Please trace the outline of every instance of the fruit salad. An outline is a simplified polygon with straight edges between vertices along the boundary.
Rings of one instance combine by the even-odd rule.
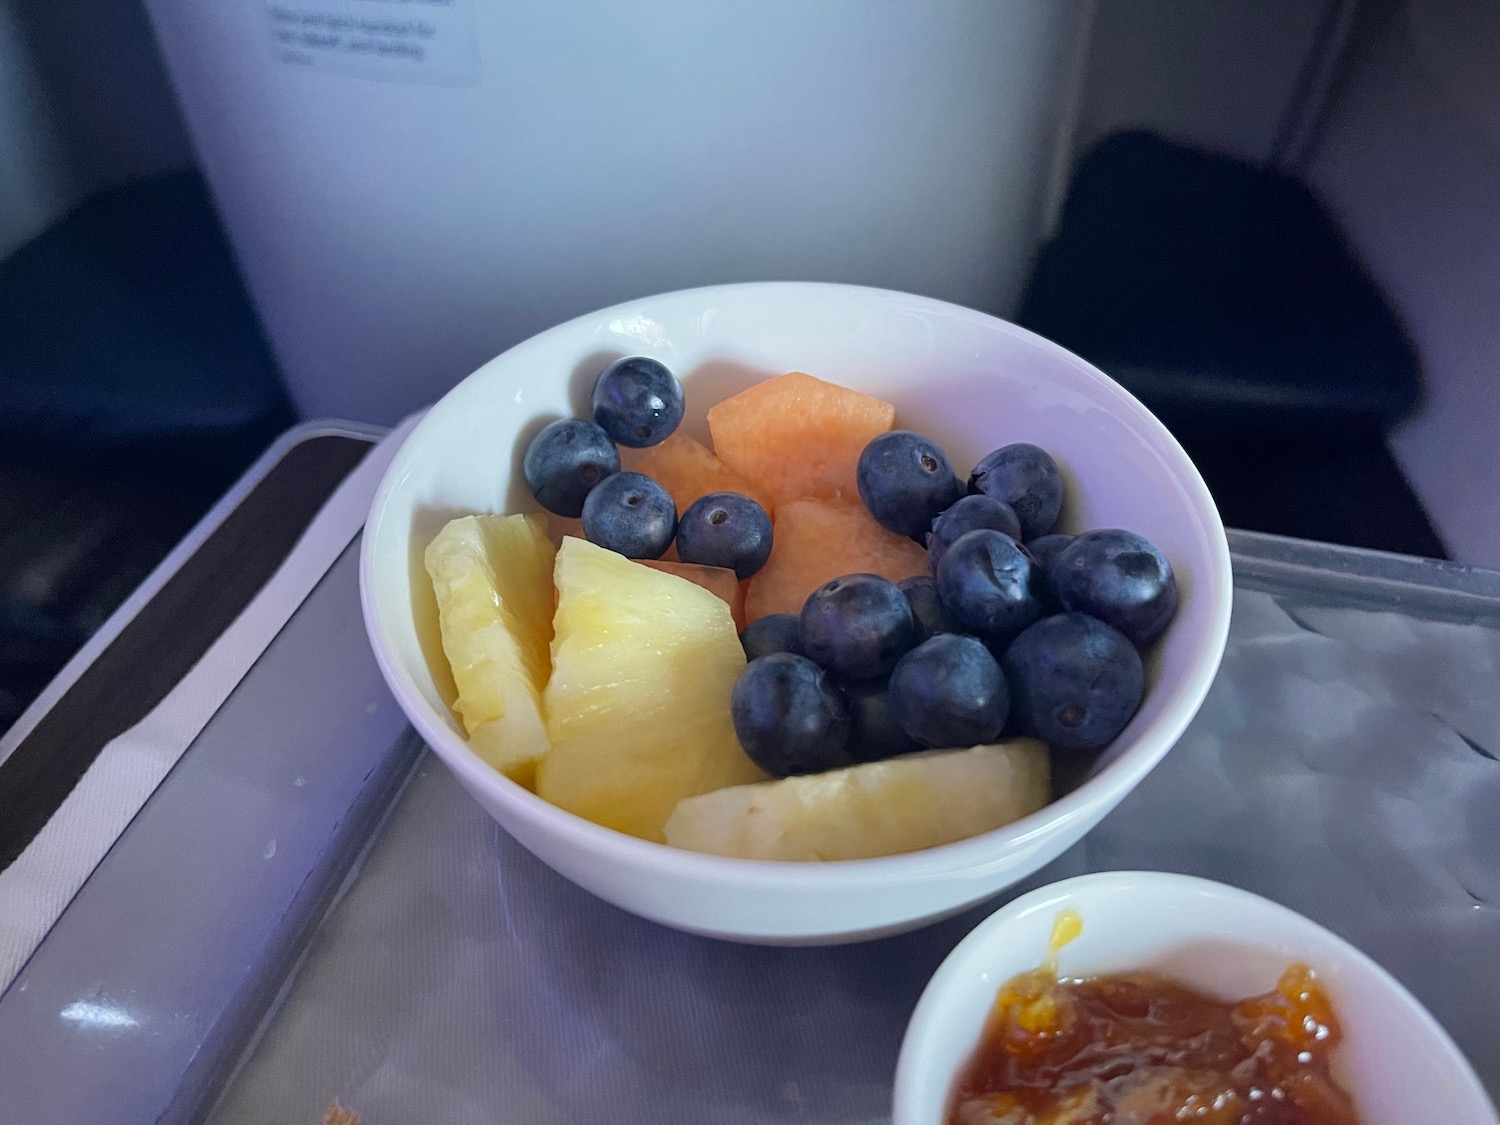
[[[1147,691],[1141,654],[1167,629],[1178,603],[1171,563],[1144,537],[1118,528],[1063,534],[1064,476],[1050,453],[1030,443],[1006,444],[983,457],[963,479],[933,437],[898,428],[894,405],[798,371],[764,381],[711,407],[707,417],[711,448],[678,431],[685,410],[681,384],[663,364],[644,356],[612,362],[597,378],[589,416],[551,422],[523,450],[523,477],[543,513],[476,514],[451,521],[427,547],[425,561],[438,604],[442,645],[457,693],[453,709],[474,751],[498,770],[562,809],[621,832],[691,850],[748,859],[804,861],[868,858],[934,847],[1004,826],[1050,801],[1054,763],[1072,773],[1125,730]]]

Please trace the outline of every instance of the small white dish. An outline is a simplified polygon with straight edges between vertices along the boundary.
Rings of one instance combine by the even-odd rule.
[[[485,365],[433,405],[395,457],[372,505],[362,544],[361,591],[367,632],[388,685],[416,728],[469,792],[517,840],[559,873],[626,910],[683,930],[744,941],[796,944],[838,942],[897,932],[958,912],[1031,874],[1081,838],[1139,782],[1180,736],[1208,692],[1227,639],[1232,593],[1227,541],[1211,496],[1184,450],[1149,412],[1107,376],[1061,347],[994,317],[931,299],[835,284],[766,283],[693,290],[646,298],[578,318],[526,341]],[[1065,471],[1067,530],[1123,526],[1158,544],[1175,569],[1181,593],[1179,612],[1147,659],[1148,694],[1140,711],[1079,787],[1032,815],[993,832],[930,850],[878,859],[814,864],[746,861],[686,852],[619,834],[552,806],[493,770],[469,749],[447,704],[452,692],[437,636],[435,607],[422,559],[424,549],[446,520],[469,513],[537,510],[518,469],[523,443],[549,419],[585,411],[593,382],[607,363],[628,353],[657,357],[683,379],[687,403],[684,431],[705,440],[707,407],[765,378],[796,369],[894,402],[900,424],[939,439],[961,473],[995,447],[1024,439],[1052,451]]]
[[[1253,894],[1203,879],[1164,873],[1110,872],[1069,879],[1023,895],[988,917],[955,948],[930,980],[909,1023],[896,1068],[893,1125],[941,1125],[958,1070],[974,1051],[1000,984],[1042,963],[1055,919],[1066,908],[1082,918],[1082,934],[1059,952],[1059,972],[1066,977],[1082,977],[1132,970],[1156,970],[1220,999],[1239,999],[1269,991],[1290,961],[1304,961],[1316,972],[1329,993],[1345,1035],[1332,1060],[1335,1076],[1354,1098],[1362,1125],[1497,1125],[1496,1111],[1465,1057],[1440,1025],[1389,973],[1345,941],[1293,911]]]

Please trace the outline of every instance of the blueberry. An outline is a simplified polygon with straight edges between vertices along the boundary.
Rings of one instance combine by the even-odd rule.
[[[786,613],[766,615],[748,626],[739,634],[747,659],[752,660],[778,652],[789,652],[803,656],[797,615]]]
[[[748,497],[734,492],[719,492],[706,495],[693,502],[682,515],[677,529],[679,557],[682,561],[732,569],[741,580],[751,577],[763,567],[772,549],[773,533],[771,520],[762,506]]]
[[[958,537],[971,530],[990,529],[999,531],[1019,542],[1021,535],[1019,519],[1009,504],[982,494],[963,496],[943,512],[934,520],[927,542],[929,565],[935,571],[946,551]]]
[[[943,604],[956,627],[992,642],[1001,642],[1043,616],[1044,608],[1034,584],[1031,559],[1014,540],[1000,531],[981,529],[962,534],[949,548],[937,569],[936,585]]]
[[[1049,534],[1038,537],[1024,544],[1036,564],[1045,572],[1049,571],[1053,561],[1060,552],[1073,541],[1073,537],[1065,534]]]
[[[1140,656],[1127,637],[1107,624],[1083,613],[1067,613],[1045,618],[1021,633],[1005,652],[1003,663],[1023,730],[1058,750],[1096,749],[1109,743],[1123,730],[1139,707],[1144,693],[1144,675]]]
[[[1060,470],[1052,457],[1039,447],[1026,443],[1016,443],[993,451],[978,463],[969,479],[968,492],[988,495],[1009,504],[1019,518],[1024,539],[1031,540],[1050,532],[1058,519],[1063,499],[1063,484]]]
[[[848,764],[847,744],[851,720],[845,700],[826,672],[809,659],[790,653],[776,653],[751,661],[740,674],[732,691],[731,712],[736,734],[747,755],[766,772],[776,777],[819,772]]]
[[[1009,690],[998,663],[982,643],[973,637],[949,633],[932,637],[902,657],[891,676],[888,689],[890,705],[903,729],[917,742],[929,748],[964,748],[993,741],[1003,728],[1009,711]]]
[[[854,574],[837,578],[816,589],[805,601],[799,621],[802,644],[806,655],[844,680],[872,680],[886,676],[899,658],[918,641],[917,627],[907,597],[890,580],[871,574]]]
[[[529,444],[523,458],[523,475],[530,490],[543,507],[558,515],[576,518],[581,514],[586,497],[599,482],[620,470],[619,452],[599,425],[585,420],[569,418],[556,421],[545,427]]]
[[[634,472],[620,472],[609,477],[590,492],[583,506],[582,517],[584,535],[589,541],[633,559],[657,559],[663,554],[672,541],[676,525],[676,513],[672,499],[663,487],[650,477]]]
[[[927,531],[934,519],[964,493],[944,452],[931,440],[910,431],[897,430],[878,435],[862,450],[857,467],[857,487],[866,507],[878,523],[895,533],[914,537]]]
[[[954,631],[952,623],[939,597],[935,579],[929,576],[914,576],[898,583],[898,587],[905,595],[911,607],[917,628],[919,642],[937,634]]]
[[[855,685],[845,689],[851,720],[848,748],[851,757],[860,762],[871,762],[922,749],[897,721],[890,705],[888,691],[883,683]]]
[[[622,358],[611,364],[599,377],[593,390],[591,406],[594,420],[617,444],[633,448],[641,448],[658,444],[670,436],[680,423],[684,412],[684,398],[681,384],[667,368],[653,359],[638,356]]]
[[[1162,632],[1175,612],[1178,598],[1177,587],[1170,564],[1156,547],[1138,534],[1121,530],[1099,530],[1081,534],[1056,557],[1048,573],[1052,591],[1064,609],[1086,613],[1118,629],[1137,645],[1144,645]]]

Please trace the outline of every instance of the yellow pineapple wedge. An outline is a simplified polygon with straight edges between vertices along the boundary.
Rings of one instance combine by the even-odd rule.
[[[1050,771],[1046,747],[1032,739],[1020,739],[961,750],[926,751],[813,775],[730,788],[680,801],[665,826],[667,843],[690,850],[749,859],[803,861],[861,859],[914,851],[960,840],[1002,826],[1043,807],[1049,799]]]
[[[730,693],[745,661],[729,606],[719,597],[679,576],[651,568],[578,538],[566,537],[558,551],[554,579],[558,595],[552,647],[553,672],[543,697],[552,747],[538,770],[537,791],[543,798],[591,821],[649,840],[662,841],[665,820],[682,798],[764,779],[765,775],[746,757],[735,736],[730,711]]]
[[[549,749],[541,695],[549,677],[552,631],[554,547],[548,537],[545,517],[535,515],[477,515],[448,522],[425,551],[425,563],[436,594],[442,643],[459,693],[454,706],[476,752],[494,767],[528,788],[534,787],[536,764]]]

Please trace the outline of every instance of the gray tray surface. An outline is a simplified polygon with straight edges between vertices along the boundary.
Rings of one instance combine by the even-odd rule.
[[[994,904],[914,934],[844,948],[797,950],[744,947],[678,934],[624,914],[566,883],[513,844],[430,756],[424,759],[353,879],[308,945],[302,965],[210,1118],[217,1125],[313,1123],[334,1097],[360,1111],[362,1125],[629,1122],[693,1125],[886,1121],[892,1071],[905,1023],[926,979],[950,949]],[[1237,590],[1231,639],[1219,678],[1197,720],[1164,762],[1099,828],[1025,886],[1095,870],[1153,868],[1213,877],[1279,900],[1348,938],[1397,975],[1455,1036],[1494,1095],[1500,1092],[1500,972],[1500,595],[1497,576],[1385,556],[1235,535]]]

